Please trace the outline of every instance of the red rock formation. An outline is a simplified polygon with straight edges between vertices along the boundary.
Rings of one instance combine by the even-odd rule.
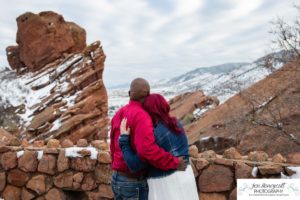
[[[17,70],[15,71],[19,72],[19,70],[25,67],[25,64],[21,61],[20,56],[20,51],[19,46],[10,46],[6,48],[7,59],[9,64],[13,70]]]
[[[108,121],[107,114],[108,108],[107,103],[108,99],[106,89],[103,82],[103,75],[105,56],[99,41],[96,42],[86,47],[85,38],[85,30],[74,23],[70,22],[66,22],[62,16],[53,12],[42,12],[38,14],[26,13],[17,18],[18,29],[17,36],[17,42],[19,46],[7,48],[8,59],[12,69],[23,70],[18,78],[23,81],[29,94],[24,97],[26,100],[19,112],[22,121],[19,132],[19,137],[26,138],[31,142],[38,140],[47,140],[54,138],[62,140],[68,139],[75,143],[81,138],[85,138],[89,141],[93,139],[105,139],[107,136],[107,127]]]
[[[81,138],[94,139],[104,139],[107,135],[107,126],[108,122],[107,115],[107,95],[102,76],[104,65],[105,56],[98,41],[87,48],[83,54],[74,54],[61,61],[61,64],[57,67],[50,66],[33,76],[42,78],[36,78],[32,83],[32,89],[39,91],[51,86],[50,93],[34,105],[32,110],[33,116],[32,120],[26,130],[26,134],[28,138],[41,139],[47,139],[53,138],[64,139],[68,138],[74,143]],[[47,76],[45,84],[42,82]],[[89,49],[94,51],[89,51]]]
[[[209,111],[199,120],[184,127],[189,137],[189,142],[192,144],[204,137],[221,137],[236,140],[237,148],[243,153],[247,153],[254,150],[262,150],[266,152],[271,156],[278,153],[285,155],[294,152],[300,152],[300,123],[300,81],[299,64],[291,62],[275,72],[247,89],[231,98],[223,104]]]
[[[18,69],[25,66],[32,71],[39,70],[47,64],[57,59],[62,57],[64,53],[80,53],[86,46],[86,31],[74,23],[70,22],[66,22],[62,16],[56,13],[49,11],[36,14],[29,12],[24,13],[17,18],[17,23],[18,29],[16,43],[17,41],[18,46],[7,47],[8,60],[13,69]]]
[[[1,128],[0,129],[0,145],[12,145],[10,146],[20,145],[20,143],[17,138],[5,130]]]
[[[203,92],[204,91],[196,91],[194,92],[188,92],[177,96],[173,98],[169,101],[171,109],[171,114],[181,120],[183,120],[184,124],[188,124],[200,117],[200,115],[198,116],[199,115],[193,113],[196,109],[196,111],[201,112],[201,115],[206,111],[210,109],[210,106],[214,107],[218,105],[219,105],[219,101],[217,97],[211,96],[205,96]]]

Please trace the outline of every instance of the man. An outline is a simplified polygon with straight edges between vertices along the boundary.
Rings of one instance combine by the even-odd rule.
[[[130,86],[129,97],[130,95],[130,102],[119,110],[112,119],[110,136],[111,142],[110,147],[112,159],[112,170],[113,168],[112,186],[115,197],[116,200],[134,199],[139,200],[146,200],[148,196],[148,188],[144,170],[136,174],[131,173],[127,166],[122,154],[122,152],[118,144],[118,139],[120,135],[120,125],[123,118],[127,118],[127,123],[130,128],[131,132],[130,138],[132,147],[137,153],[140,158],[153,166],[162,170],[168,170],[173,169],[184,170],[186,166],[185,159],[174,157],[168,152],[165,151],[155,143],[152,121],[147,112],[143,110],[142,105],[143,101],[150,93],[150,88],[149,83],[144,79],[138,78],[133,80]]]

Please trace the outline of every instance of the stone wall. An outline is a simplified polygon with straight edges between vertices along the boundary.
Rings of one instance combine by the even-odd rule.
[[[7,200],[28,200],[32,199],[47,200],[82,199],[112,199],[113,196],[110,185],[112,172],[110,166],[111,159],[108,150],[108,145],[104,141],[98,140],[93,141],[88,148],[87,140],[79,140],[75,147],[70,140],[61,143],[57,140],[52,139],[45,145],[36,143],[33,147],[12,147],[2,146],[0,149],[1,154],[0,159],[1,166],[0,173],[0,185],[1,197]]]
[[[5,146],[0,146],[0,196],[6,200],[28,200],[32,199],[45,200],[85,199],[98,200],[112,199],[113,195],[110,184],[112,171],[110,165],[111,161],[108,144],[100,140],[95,140],[89,144],[85,139],[78,140],[75,147],[70,140],[64,140],[61,144],[58,140],[52,139],[46,145],[42,141],[36,142],[31,146],[24,145],[19,147]],[[273,178],[279,178],[281,174],[292,175],[294,172],[286,167],[293,165],[286,164],[284,158],[278,155],[275,159],[276,163],[268,161],[267,155],[262,152],[254,152],[246,156],[240,156],[235,149],[229,149],[223,156],[215,154],[213,151],[207,151],[199,154],[195,146],[191,146],[190,149],[192,164],[201,200],[232,200],[236,199],[236,178],[253,178],[254,173],[257,179],[262,177]]]

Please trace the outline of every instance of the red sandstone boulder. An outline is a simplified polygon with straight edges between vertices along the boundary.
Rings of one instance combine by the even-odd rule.
[[[26,185],[27,188],[32,190],[36,192],[36,193],[40,195],[45,193],[47,191],[52,187],[52,181],[51,183],[50,179],[43,175],[36,175],[29,180]]]
[[[193,171],[194,177],[197,177],[199,174],[199,172],[196,167],[193,161],[190,163]]]
[[[88,174],[84,177],[81,187],[81,189],[85,191],[89,191],[95,189],[97,186],[96,181],[93,175],[92,174]]]
[[[31,192],[29,192],[24,186],[22,189],[22,193],[21,194],[22,200],[30,200],[34,199],[36,195]]]
[[[20,141],[14,136],[5,130],[1,128],[0,129],[0,144],[2,144],[12,146],[16,146],[20,145]]]
[[[48,174],[53,175],[55,174],[56,164],[56,157],[52,155],[43,155],[43,156],[39,162],[38,169],[38,171],[44,173]]]
[[[82,158],[78,157],[76,158],[72,158],[71,160],[71,164],[70,168],[76,171],[87,172],[93,171],[95,169],[96,161],[97,160],[93,160],[88,157],[84,157]]]
[[[201,153],[200,153],[198,157],[206,159],[213,159],[217,157],[216,153],[212,150],[207,150],[209,151],[205,151]]]
[[[7,185],[2,194],[2,197],[6,200],[20,200],[21,198],[21,188],[15,187],[16,186]]]
[[[14,169],[9,172],[8,173],[7,179],[8,183],[10,183],[12,185],[20,187],[24,186],[27,181],[29,180],[29,175],[24,172],[18,169]]]
[[[22,68],[26,67],[25,66],[24,64],[20,59],[20,51],[19,46],[8,46],[6,49],[6,53],[8,62],[11,67],[13,70],[17,70],[18,73]]]
[[[91,151],[87,149],[83,149],[79,151],[78,150],[78,154],[79,154],[83,157],[87,157],[91,156]]]
[[[102,199],[104,198],[113,199],[114,195],[112,189],[110,185],[102,184],[100,186],[99,184],[98,191],[96,192],[88,192],[88,195],[89,199],[94,200]]]
[[[60,190],[56,188],[52,188],[52,189],[48,191],[49,192],[45,195],[45,199],[48,200],[66,200],[66,197],[64,193]]]
[[[104,142],[106,141],[100,140],[95,140],[91,142],[91,145],[96,148],[100,150],[105,151],[109,149],[109,147],[108,143]]]
[[[101,197],[105,197],[106,198],[112,199],[114,195],[112,189],[110,185],[101,184],[100,186],[99,184],[99,187],[98,192],[101,193]]]
[[[6,185],[6,176],[5,172],[0,172],[0,192],[3,190]]]
[[[26,172],[35,172],[37,168],[38,164],[37,156],[37,152],[31,151],[25,151],[23,155],[19,158],[18,163],[18,167],[22,170]]]
[[[73,147],[74,145],[74,144],[71,140],[67,139],[66,139],[62,141],[61,146],[63,148]]]
[[[21,147],[28,147],[29,145],[29,143],[27,139],[23,139],[21,142]]]
[[[197,158],[198,156],[198,148],[194,145],[193,145],[189,147],[189,155],[194,158]]]
[[[233,189],[231,193],[230,192],[229,200],[237,200],[237,190],[235,187],[234,191]]]
[[[259,166],[258,168],[261,175],[274,175],[279,174],[284,171],[283,167],[278,165],[262,165],[264,166]]]
[[[234,166],[234,161],[229,159],[227,159],[220,157],[218,157],[213,160],[213,161],[215,164],[227,166],[232,167]]]
[[[250,152],[248,155],[248,159],[252,161],[259,162],[269,161],[268,160],[268,154],[262,151],[252,151],[254,152]]]
[[[171,113],[172,115],[177,117],[177,118],[185,121],[185,124],[187,124],[193,121],[193,114],[192,116],[193,111],[198,107],[194,106],[201,101],[205,96],[203,92],[201,91],[197,91],[195,92],[188,92],[177,96],[173,98],[169,101],[171,109]]]
[[[43,140],[37,140],[33,142],[33,147],[44,147],[45,145],[45,141]]]
[[[200,158],[195,159],[191,160],[193,161],[195,166],[198,171],[199,169],[199,171],[203,169],[210,164],[209,163],[207,160]]]
[[[73,181],[77,183],[81,183],[84,177],[84,174],[80,172],[73,175]]]
[[[67,188],[71,189],[73,184],[73,172],[65,172],[60,174],[54,178],[54,185],[59,188]]]
[[[224,194],[220,193],[202,193],[201,191],[200,195],[199,200],[227,200],[226,196]]]
[[[102,163],[107,164],[111,163],[111,156],[109,152],[104,151],[100,151],[98,154],[98,162]]]
[[[17,166],[17,157],[16,152],[6,152],[1,155],[1,164],[4,170],[8,170],[13,168]]]
[[[88,145],[88,143],[86,139],[79,139],[76,144],[76,146],[81,147],[87,147]]]
[[[290,163],[296,164],[300,165],[300,153],[298,152],[294,152],[296,153],[292,153],[288,154],[287,158],[287,162]]]
[[[46,200],[44,196],[39,196],[41,197],[38,197],[34,200]]]
[[[21,62],[25,64],[30,70],[35,71],[41,68],[45,65],[53,61],[58,58],[62,57],[64,53],[69,53],[80,52],[85,48],[86,44],[86,35],[84,30],[77,25],[73,23],[65,22],[64,18],[60,15],[53,12],[49,11],[47,12],[42,12],[38,14],[34,14],[29,12],[25,13],[17,18],[18,31],[17,34],[17,42],[19,46],[19,50],[20,58]]]
[[[285,158],[280,154],[277,154],[272,157],[272,162],[279,163],[284,163],[288,160]]]
[[[236,148],[232,147],[224,151],[223,156],[228,159],[241,159],[241,155]]]
[[[234,176],[230,168],[224,166],[218,165],[210,165],[206,170],[205,168],[199,177],[198,184],[199,182],[199,188],[201,192],[223,192],[231,190],[233,186],[234,180]]]
[[[242,162],[237,162],[235,165],[235,178],[238,179],[246,179],[253,178],[252,173],[252,167],[251,167],[248,165]]]
[[[8,145],[7,147],[5,144],[0,144],[0,153],[3,153],[9,151]]]
[[[95,176],[97,183],[111,184],[109,183],[111,183],[112,171],[111,167],[109,165],[105,164],[98,164],[94,172],[95,172]]]
[[[59,155],[57,161],[57,170],[60,172],[62,172],[68,169],[69,169],[70,164],[69,157],[68,159],[65,155],[65,150],[60,150]]]
[[[50,148],[60,148],[61,146],[60,145],[60,141],[56,139],[50,139],[47,143],[47,147]]]

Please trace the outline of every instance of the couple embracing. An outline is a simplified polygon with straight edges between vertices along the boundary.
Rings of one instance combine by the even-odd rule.
[[[163,96],[156,94],[150,94],[150,87],[148,82],[140,77],[132,81],[129,92],[130,102],[119,110],[112,119],[110,136],[111,142],[110,147],[112,159],[112,167],[113,171],[112,180],[112,187],[116,200],[198,200],[196,185],[192,169],[189,163],[188,141],[183,128],[176,118],[170,116],[170,106]]]

